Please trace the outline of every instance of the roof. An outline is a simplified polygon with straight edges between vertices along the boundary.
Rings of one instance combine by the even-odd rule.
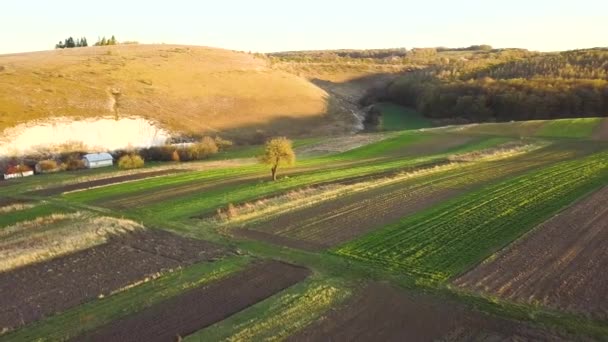
[[[85,159],[89,161],[90,162],[102,161],[109,160],[113,160],[113,157],[108,153],[96,153],[92,154],[87,154],[83,156],[83,159]]]

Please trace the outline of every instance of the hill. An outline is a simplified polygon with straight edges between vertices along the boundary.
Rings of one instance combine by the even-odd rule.
[[[151,120],[171,132],[196,135],[219,133],[230,138],[261,140],[269,135],[287,134],[292,136],[350,130],[348,120],[340,116],[329,103],[327,93],[305,79],[283,71],[270,68],[267,60],[250,54],[203,47],[167,45],[119,45],[115,46],[94,47],[5,55],[0,56],[0,82],[4,85],[0,89],[0,131],[22,123],[58,117],[79,118],[104,117],[127,117],[136,116]]]

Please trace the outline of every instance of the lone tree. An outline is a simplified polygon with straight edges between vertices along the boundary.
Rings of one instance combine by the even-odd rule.
[[[284,137],[278,137],[267,141],[264,154],[259,157],[260,162],[271,166],[272,178],[275,182],[277,178],[277,170],[280,165],[285,166],[293,165],[295,161],[295,154],[292,147],[292,141]]]

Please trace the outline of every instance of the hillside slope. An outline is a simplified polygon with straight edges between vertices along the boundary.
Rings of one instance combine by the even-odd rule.
[[[270,68],[267,61],[249,54],[202,47],[165,45],[121,45],[113,46],[80,48],[0,56],[0,132],[21,123],[56,117],[86,118],[111,116],[115,117],[140,116],[153,121],[172,132],[198,135],[219,133],[232,138],[257,139],[276,134],[301,135],[350,130],[348,117],[341,117],[330,109],[327,93],[305,79],[289,73]]]

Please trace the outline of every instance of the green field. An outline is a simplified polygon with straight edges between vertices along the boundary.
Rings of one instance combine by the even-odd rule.
[[[426,117],[412,109],[391,103],[381,103],[374,106],[381,112],[381,123],[380,128],[383,130],[395,131],[404,130],[416,130],[416,129],[432,127],[432,123]]]
[[[223,256],[182,266],[167,261],[171,267],[92,297],[88,301],[17,327],[3,327],[0,314],[0,341],[62,341],[142,314],[151,315],[158,306],[240,274],[253,266],[273,260],[307,268],[309,275],[294,284],[255,299],[252,304],[180,337],[187,341],[285,340],[338,314],[361,298],[361,291],[371,284],[394,287],[413,302],[429,296],[433,302],[413,309],[413,319],[444,303],[452,303],[459,316],[474,320],[478,313],[499,321],[485,327],[489,335],[513,331],[506,321],[552,340],[552,333],[599,339],[608,335],[608,321],[601,317],[555,310],[541,303],[527,304],[455,288],[450,281],[493,257],[557,213],[593,191],[608,185],[608,146],[605,142],[588,140],[600,120],[588,119],[491,124],[416,131],[428,123],[413,116],[401,121],[404,109],[383,103],[384,109],[392,113],[385,116],[386,130],[400,130],[371,143],[350,150],[298,159],[294,167],[279,169],[279,180],[271,181],[268,166],[236,162],[260,154],[260,146],[238,147],[204,162],[181,165],[193,167],[180,173],[49,196],[31,191],[123,173],[113,169],[84,173],[60,173],[33,177],[0,186],[0,195],[32,201],[33,206],[0,214],[0,232],[10,226],[21,226],[13,240],[0,233],[0,242],[14,250],[54,246],[47,236],[77,236],[68,231],[73,220],[109,216],[148,228],[168,231],[189,238],[203,240],[225,250]],[[179,247],[163,245],[163,241],[151,240],[134,249],[152,261],[181,255],[191,242],[185,239]],[[81,212],[84,218],[72,217],[70,222],[34,225],[18,224],[55,214]],[[295,145],[303,148],[326,142],[324,138],[298,140]],[[191,322],[176,311],[165,321]],[[318,249],[299,248],[298,243],[317,242],[323,247]],[[210,304],[218,309],[235,304],[219,300]],[[441,314],[420,324],[432,326],[441,320]],[[49,262],[44,258],[12,273]],[[379,325],[381,329],[389,329],[396,316]],[[128,232],[107,238],[112,241],[132,235]],[[243,212],[227,215],[233,205]],[[389,311],[394,303],[381,303]],[[347,323],[339,329],[355,329]],[[176,164],[157,164],[169,168]],[[293,244],[281,244],[285,238]]]

